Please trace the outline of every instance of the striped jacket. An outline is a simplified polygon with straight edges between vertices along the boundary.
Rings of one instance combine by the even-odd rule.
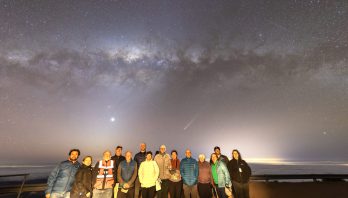
[[[218,178],[218,184],[217,184],[219,188],[226,187],[224,186],[229,186],[229,188],[232,184],[231,183],[229,172],[224,162],[220,161],[217,161],[215,165],[216,165],[216,170]]]
[[[181,160],[180,167],[180,171],[183,181],[184,184],[191,186],[197,184],[199,170],[198,167],[198,161],[192,158],[185,158]]]

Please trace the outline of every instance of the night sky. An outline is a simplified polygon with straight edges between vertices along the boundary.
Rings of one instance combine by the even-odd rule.
[[[113,150],[119,143],[127,150],[137,151],[140,142],[146,142],[153,152],[162,144],[166,144],[168,150],[177,149],[180,157],[184,157],[184,149],[191,148],[196,158],[199,153],[211,154],[214,146],[219,145],[223,153],[231,157],[231,149],[238,148],[245,158],[276,158],[286,160],[347,160],[348,118],[348,1],[318,0],[227,0],[223,1],[189,0],[94,0],[74,1],[46,0],[36,1],[0,0],[0,154],[2,163],[54,162],[66,158],[68,150],[75,147],[80,148],[83,156],[90,154],[99,158],[105,149]]]

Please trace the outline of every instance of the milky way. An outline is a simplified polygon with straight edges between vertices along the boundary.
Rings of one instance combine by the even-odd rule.
[[[202,153],[209,154],[215,145],[221,146],[222,152],[229,156],[232,148],[239,148],[246,158],[275,158],[305,160],[347,160],[345,148],[348,137],[348,19],[348,1],[289,1],[285,2],[260,0],[250,1],[241,0],[219,1],[143,1],[138,0],[90,1],[12,1],[0,0],[0,142],[2,146],[0,153],[5,163],[41,161],[53,161],[64,156],[71,147],[79,147],[84,155],[100,156],[102,151],[121,144],[127,149],[136,151],[140,142],[146,141],[153,152],[162,144],[166,144],[168,149],[178,149],[182,156],[184,148],[191,148],[195,154]]]

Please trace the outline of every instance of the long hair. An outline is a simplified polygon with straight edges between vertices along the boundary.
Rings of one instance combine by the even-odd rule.
[[[237,152],[239,157],[238,161],[239,160],[240,162],[242,159],[242,157],[238,149],[234,149],[232,152],[232,158],[236,160],[238,159],[236,159],[234,158],[233,153],[233,152]]]
[[[210,160],[211,164],[215,163],[212,161],[212,156],[215,155],[217,157],[216,153],[212,153],[210,156]],[[218,161],[218,160],[217,159],[217,161]]]

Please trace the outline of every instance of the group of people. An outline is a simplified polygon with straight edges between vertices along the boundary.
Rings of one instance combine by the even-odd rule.
[[[146,143],[141,143],[139,152],[133,156],[132,151],[127,151],[123,157],[122,152],[122,146],[116,146],[114,157],[109,150],[103,152],[103,159],[95,163],[94,167],[91,166],[93,160],[91,156],[85,156],[82,161],[82,166],[77,160],[80,154],[79,149],[73,149],[69,151],[69,156],[68,160],[61,162],[51,173],[48,178],[46,194],[46,198],[88,197],[99,198],[141,198],[167,198],[168,194],[172,198],[210,198],[215,197],[222,198],[226,198],[233,195],[234,198],[249,198],[249,179],[251,175],[251,170],[249,166],[242,158],[241,153],[237,150],[233,150],[231,161],[226,156],[221,154],[221,150],[218,146],[214,147],[214,153],[212,153],[208,163],[204,154],[200,154],[197,160],[193,158],[189,149],[185,150],[185,158],[179,160],[177,151],[173,150],[168,155],[165,145],[161,145],[158,152],[153,156],[152,152],[146,150]]]

